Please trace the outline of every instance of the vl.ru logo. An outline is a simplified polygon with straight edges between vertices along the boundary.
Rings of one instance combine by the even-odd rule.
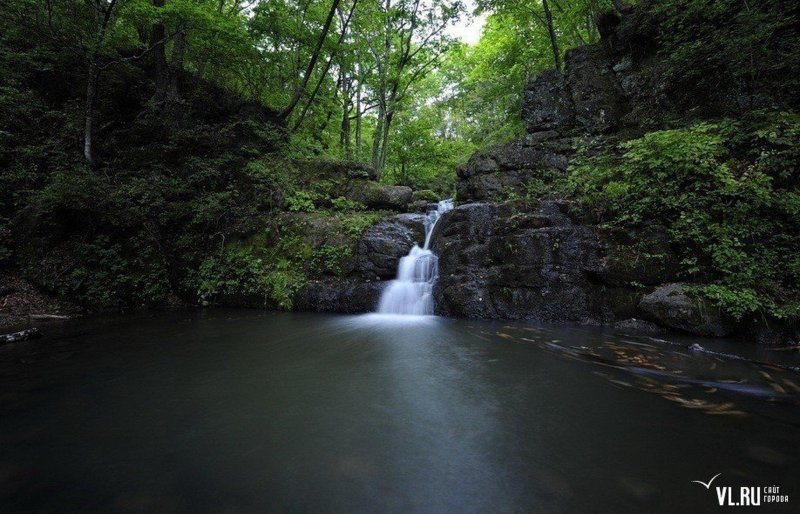
[[[780,488],[777,486],[768,486],[764,487],[756,486],[740,486],[736,492],[734,487],[726,486],[717,486],[715,489],[719,506],[732,506],[736,507],[753,506],[762,506],[762,501],[765,503],[787,503],[789,499],[788,495],[780,494]],[[722,473],[718,473],[706,482],[695,480],[690,482],[697,483],[703,486],[706,490],[710,490],[712,484]]]

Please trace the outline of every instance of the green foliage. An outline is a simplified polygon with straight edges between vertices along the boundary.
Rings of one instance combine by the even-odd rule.
[[[380,213],[372,212],[366,212],[364,213],[356,212],[346,214],[342,214],[339,218],[348,236],[351,240],[355,240],[361,236],[365,230],[376,223],[380,219],[381,215]]]
[[[343,197],[338,197],[331,200],[331,204],[332,208],[336,211],[362,211],[366,209],[366,207],[363,203],[356,201]]]
[[[271,261],[258,256],[252,248],[235,246],[225,250],[221,256],[207,258],[202,262],[196,275],[193,279],[197,287],[197,295],[201,298],[209,298],[218,295],[254,296],[262,298],[265,306],[269,306],[271,302],[284,309],[291,309],[295,293],[304,285],[306,279],[303,273],[295,268],[290,261],[284,260]]]
[[[345,263],[352,255],[353,251],[351,245],[323,245],[315,249],[311,259],[311,270],[318,275],[343,275],[345,268]]]
[[[620,145],[621,155],[604,154],[583,159],[571,167],[570,180],[577,194],[603,219],[622,225],[661,224],[668,228],[675,246],[681,251],[685,275],[701,279],[715,278],[716,283],[702,292],[737,319],[759,310],[782,318],[792,311],[800,290],[800,267],[797,256],[800,249],[800,187],[800,150],[796,143],[800,138],[800,116],[779,112],[756,112],[740,121],[724,120],[714,123],[699,123],[687,128],[654,132]]]
[[[761,0],[757,1],[721,0],[710,2],[702,0],[647,1],[645,8],[650,18],[655,21],[662,54],[667,60],[666,75],[674,90],[690,96],[696,106],[715,99],[713,94],[734,95],[743,107],[755,105],[773,105],[773,97],[792,97],[800,86],[800,36],[797,3],[791,0]],[[700,91],[711,92],[712,98],[696,98]]]
[[[289,210],[292,212],[310,212],[316,210],[315,202],[317,202],[321,199],[320,195],[311,191],[304,191],[300,190],[285,198]]]
[[[510,203],[515,210],[523,212],[535,209],[543,198],[562,197],[571,194],[573,187],[570,182],[568,175],[558,169],[539,170],[536,177],[514,187],[510,187],[493,197],[492,201]]]
[[[431,190],[424,189],[418,190],[413,192],[413,200],[416,201],[437,202],[440,198],[440,196]]]

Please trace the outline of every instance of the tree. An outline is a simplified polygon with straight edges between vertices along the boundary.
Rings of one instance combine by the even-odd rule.
[[[363,42],[369,48],[376,65],[373,83],[378,110],[372,146],[372,165],[380,175],[386,163],[391,125],[410,89],[430,71],[438,65],[446,52],[455,42],[445,33],[445,29],[463,14],[463,4],[457,0],[436,0],[429,2],[418,0],[385,0],[373,2],[371,12],[374,22],[364,33]]]
[[[295,91],[287,106],[281,111],[280,116],[284,119],[289,118],[306,90],[309,81],[322,52],[323,45],[330,29],[339,6],[340,0],[332,0],[328,14],[318,36],[316,45],[312,52],[300,83],[295,89]]]

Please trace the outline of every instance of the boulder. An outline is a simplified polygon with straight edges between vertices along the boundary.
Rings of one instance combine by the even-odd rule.
[[[424,216],[420,214],[403,214],[381,220],[363,233],[356,246],[354,262],[354,273],[368,279],[392,279],[396,276],[399,259],[407,254],[414,244],[423,244],[425,235],[424,224]]]
[[[354,180],[349,186],[345,195],[348,199],[362,203],[371,209],[386,209],[398,211],[404,211],[412,199],[412,188],[405,186],[393,186],[367,180]]]
[[[440,196],[433,191],[428,189],[414,191],[412,195],[412,201],[415,202],[423,201],[436,203],[440,200]]]
[[[696,335],[722,337],[732,334],[735,326],[731,321],[722,316],[719,310],[704,299],[691,297],[687,291],[687,285],[682,283],[672,283],[658,287],[651,293],[643,297],[639,304],[639,308],[645,318],[667,327],[691,333]]]
[[[386,283],[366,281],[360,279],[344,278],[328,278],[320,280],[315,280],[308,283],[299,291],[296,297],[294,309],[303,311],[350,313],[359,313],[373,311],[377,305],[382,291]]]
[[[416,213],[426,213],[430,204],[427,201],[421,200],[417,201],[414,201],[409,204],[407,208],[409,212]]]

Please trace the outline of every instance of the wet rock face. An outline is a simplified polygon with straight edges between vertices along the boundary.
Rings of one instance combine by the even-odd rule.
[[[719,311],[703,299],[693,298],[688,294],[686,284],[678,283],[671,283],[659,287],[649,294],[643,297],[639,305],[640,310],[650,319],[664,326],[702,336],[714,336],[721,337],[729,335],[734,331],[734,324],[720,315]]]
[[[437,226],[432,246],[439,256],[440,277],[434,292],[438,313],[457,317],[513,319],[526,319],[555,322],[588,322],[614,319],[616,306],[609,303],[609,286],[592,279],[603,266],[603,250],[593,227],[575,223],[568,213],[568,206],[559,201],[542,201],[535,212],[515,214],[508,205],[485,203],[463,205],[444,215]],[[621,295],[636,296],[638,292],[622,288]],[[635,301],[619,301],[619,305],[635,305]]]
[[[631,319],[650,329],[653,324],[639,320],[643,317],[670,327],[642,311],[642,298],[656,286],[677,276],[678,260],[664,232],[654,228],[643,231],[609,229],[595,226],[577,204],[563,200],[542,200],[531,212],[515,212],[510,205],[484,202],[462,205],[445,214],[437,225],[432,238],[432,248],[438,254],[440,275],[434,291],[437,313],[457,317],[503,319],[526,319],[550,322],[605,323],[629,320],[623,327],[630,329]]]
[[[591,132],[604,132],[619,126],[629,107],[625,92],[619,82],[613,68],[613,63],[602,43],[575,48],[567,52],[565,60],[565,74],[553,69],[544,71],[533,77],[528,83],[523,93],[522,119],[529,133],[535,133],[547,130],[555,130],[564,133],[575,128]]]
[[[377,306],[382,291],[387,283],[378,281],[366,281],[362,279],[333,277],[309,282],[297,296],[294,306],[296,310],[322,312],[353,313],[360,313],[373,311]]]
[[[354,267],[356,274],[369,279],[393,279],[397,272],[399,259],[407,254],[414,244],[424,244],[424,216],[420,214],[403,214],[382,220],[373,226],[366,230],[356,246]]]

